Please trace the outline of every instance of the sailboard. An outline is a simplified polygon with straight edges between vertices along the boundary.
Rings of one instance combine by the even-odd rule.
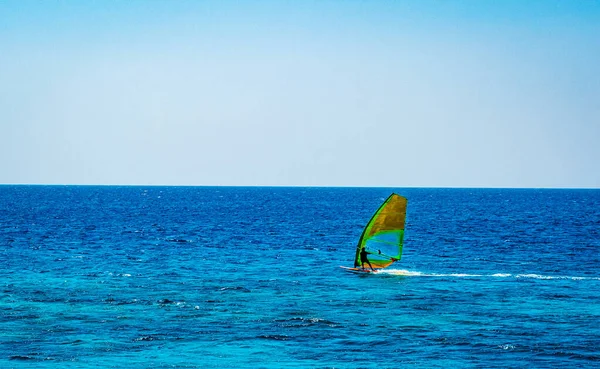
[[[401,259],[403,246],[406,212],[408,200],[406,198],[393,192],[383,203],[374,214],[370,220],[366,225],[361,235],[356,248],[353,268],[341,266],[344,269],[353,272],[364,273],[373,273],[388,267]],[[364,250],[367,254],[367,258],[374,270],[371,270],[368,263],[361,263],[361,253]]]

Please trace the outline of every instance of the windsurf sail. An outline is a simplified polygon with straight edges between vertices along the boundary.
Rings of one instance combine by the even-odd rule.
[[[401,258],[403,245],[405,223],[407,203],[407,199],[393,192],[384,202],[375,213],[365,227],[358,242],[357,247],[354,265],[355,268],[361,266],[360,254],[363,249],[367,250],[369,260],[373,268],[385,268]]]

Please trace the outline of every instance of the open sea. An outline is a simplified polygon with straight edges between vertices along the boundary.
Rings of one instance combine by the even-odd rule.
[[[374,188],[56,186],[0,185],[0,368],[600,368],[600,190]],[[403,258],[388,271],[373,275],[355,275],[339,268],[352,265],[357,242],[365,224],[387,196],[395,191],[409,199]]]

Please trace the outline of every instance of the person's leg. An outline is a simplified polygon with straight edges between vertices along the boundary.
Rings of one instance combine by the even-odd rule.
[[[372,271],[375,271],[370,262],[368,260],[367,262],[369,265]]]

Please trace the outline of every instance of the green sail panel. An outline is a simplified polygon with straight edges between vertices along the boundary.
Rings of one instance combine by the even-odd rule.
[[[379,208],[367,224],[358,242],[355,259],[355,267],[360,266],[360,252],[364,247],[368,253],[368,258],[371,264],[375,268],[383,268],[387,267],[396,261],[400,260],[402,253],[407,203],[407,198],[394,193],[392,193]]]

